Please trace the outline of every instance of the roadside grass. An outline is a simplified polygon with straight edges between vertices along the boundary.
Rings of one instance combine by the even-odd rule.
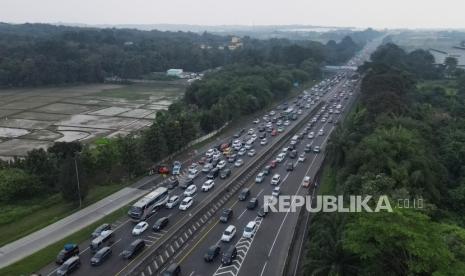
[[[27,257],[19,261],[4,268],[0,269],[0,275],[29,275],[39,270],[54,261],[59,251],[63,248],[64,244],[72,242],[78,244],[88,239],[96,227],[104,223],[114,221],[121,217],[123,217],[126,213],[128,206],[124,206],[94,223],[78,231],[55,243],[46,247]],[[82,251],[85,248],[81,248]]]
[[[329,164],[325,164],[323,170],[322,175],[320,181],[320,186],[319,193],[317,194],[324,195],[334,195],[336,192],[336,172]]]
[[[60,194],[55,194],[46,199],[38,200],[37,199],[25,202],[15,205],[8,205],[0,206],[2,210],[0,214],[0,246],[7,244],[45,227],[77,211],[77,206],[75,203],[71,204],[63,200]],[[115,184],[111,185],[106,185],[96,186],[90,190],[88,195],[83,202],[83,208],[94,203],[128,185],[123,184]]]

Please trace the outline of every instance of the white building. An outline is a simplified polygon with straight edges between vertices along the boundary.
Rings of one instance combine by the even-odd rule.
[[[183,74],[183,69],[171,69],[167,70],[166,74],[169,76],[175,76],[181,78]]]

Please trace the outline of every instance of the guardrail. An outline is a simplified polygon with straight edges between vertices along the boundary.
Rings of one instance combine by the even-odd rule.
[[[200,203],[200,207],[192,214],[185,216],[179,223],[181,226],[166,234],[162,237],[157,245],[140,261],[128,272],[128,275],[137,275],[144,276],[157,274],[164,268],[186,243],[212,219],[223,206],[227,203],[229,199],[245,185],[249,178],[258,172],[262,167],[276,152],[281,150],[281,146],[301,128],[316,112],[323,105],[324,101],[322,101],[314,106],[307,116],[299,118],[298,123],[293,127],[279,139],[270,144],[266,150],[252,159],[250,163],[241,170],[225,184],[213,190],[213,195]]]

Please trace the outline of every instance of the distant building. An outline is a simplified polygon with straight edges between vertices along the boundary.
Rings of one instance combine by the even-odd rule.
[[[175,76],[180,78],[183,77],[183,69],[171,69],[167,70],[166,74],[169,76]]]

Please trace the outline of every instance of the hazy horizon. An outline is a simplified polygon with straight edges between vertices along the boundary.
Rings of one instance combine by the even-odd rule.
[[[230,26],[264,26],[297,25],[366,28],[370,27],[378,29],[465,29],[465,23],[463,15],[465,3],[457,0],[443,0],[440,5],[436,3],[417,0],[403,1],[399,0],[383,1],[356,0],[348,1],[338,0],[314,1],[290,0],[286,1],[278,0],[257,0],[253,1],[237,0],[233,2],[228,2],[209,0],[199,0],[193,3],[181,0],[147,2],[143,0],[134,0],[130,2],[122,0],[97,0],[93,1],[85,0],[70,0],[66,1],[52,0],[35,1],[29,0],[4,0],[0,5],[0,21],[10,23],[41,23],[64,24],[105,25],[165,25]]]

